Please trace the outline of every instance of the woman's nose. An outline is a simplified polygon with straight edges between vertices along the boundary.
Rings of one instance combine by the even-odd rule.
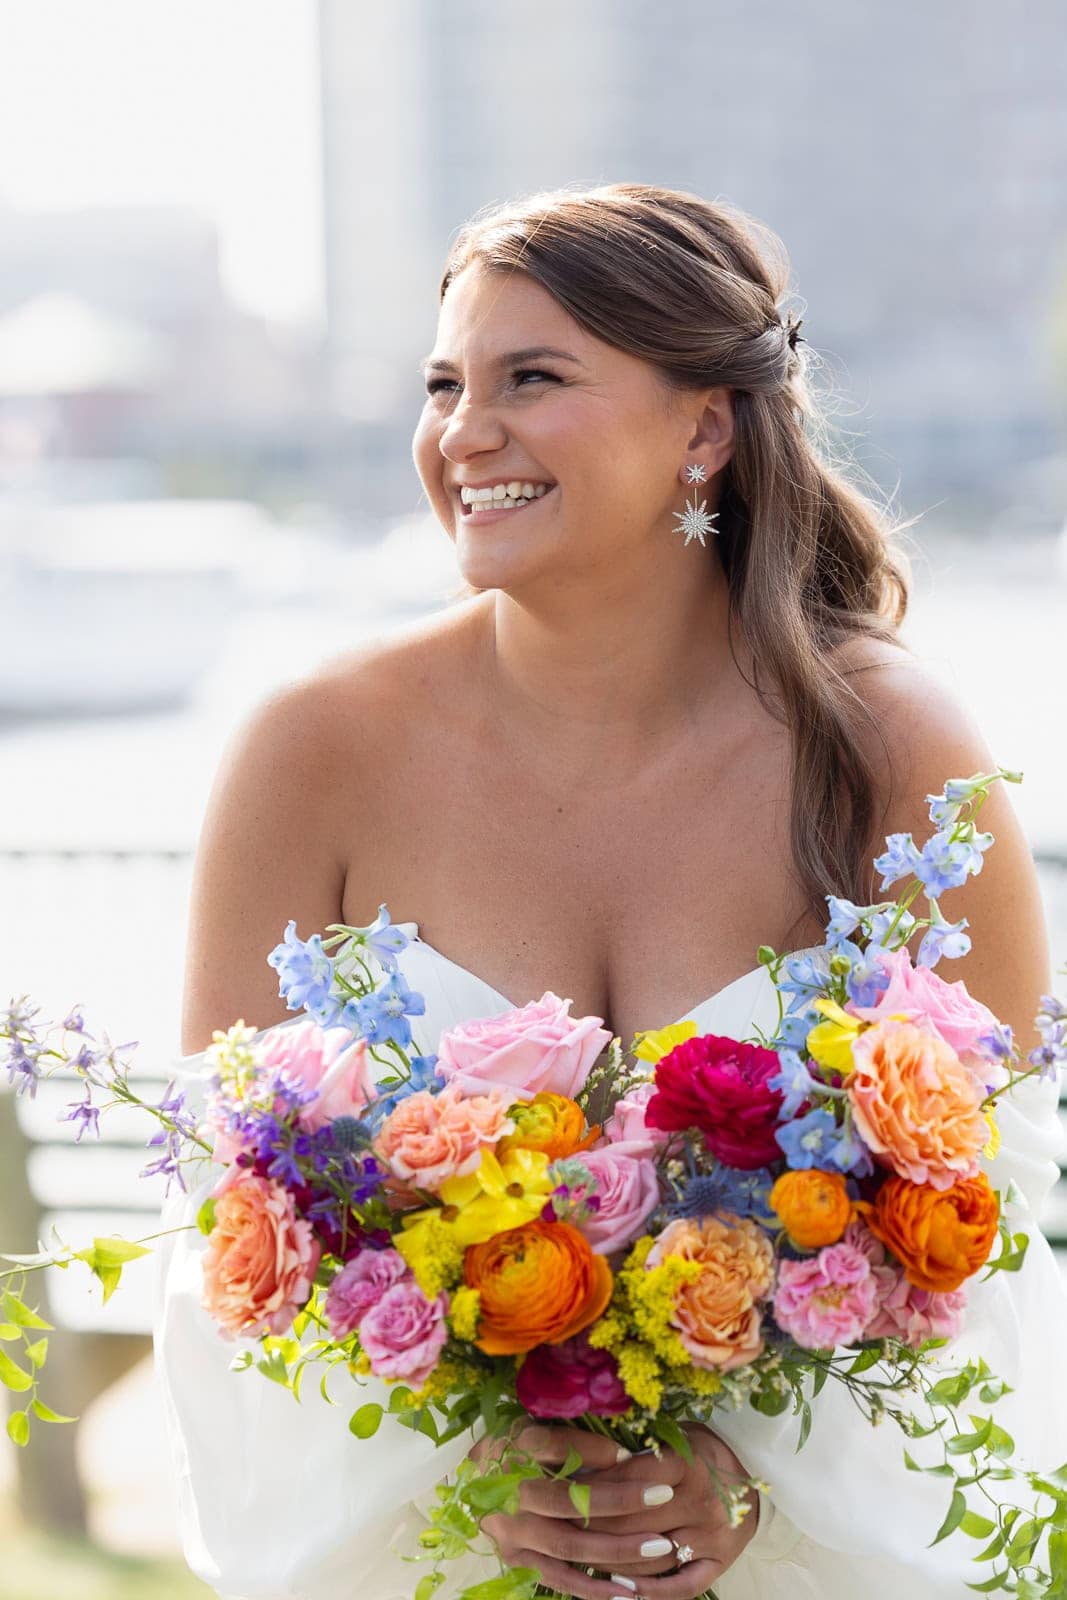
[[[469,392],[463,395],[449,412],[441,431],[439,442],[442,453],[454,461],[462,460],[466,455],[499,448],[506,436],[494,407],[490,401],[481,402],[471,399]]]

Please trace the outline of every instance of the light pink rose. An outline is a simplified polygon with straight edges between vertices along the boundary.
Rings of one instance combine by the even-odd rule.
[[[918,1024],[930,1027],[959,1056],[981,1085],[993,1084],[1001,1070],[977,1051],[977,1040],[997,1025],[997,1019],[987,1007],[970,995],[962,980],[947,982],[931,969],[914,965],[906,948],[893,951],[877,949],[878,960],[890,975],[890,983],[873,1006],[860,1007],[849,1002],[844,1009],[868,1021],[877,1022],[895,1013],[903,1013]]]
[[[468,1093],[484,1092],[494,1086],[506,1092],[511,1099],[529,1099],[542,1090],[573,1098],[583,1088],[593,1064],[612,1036],[595,1016],[573,1019],[566,1014],[573,1002],[548,991],[539,1000],[492,1017],[472,1020],[444,1032],[438,1043],[437,1075],[460,1086]]]
[[[317,1089],[317,1098],[304,1107],[298,1119],[302,1127],[312,1133],[339,1116],[360,1116],[373,1092],[373,1075],[368,1061],[366,1041],[353,1038],[347,1029],[335,1028],[325,1031],[309,1018],[303,1023],[269,1032],[259,1045],[261,1061],[265,1067],[284,1068],[288,1075],[306,1089]]]
[[[844,1240],[820,1250],[816,1256],[799,1260],[785,1259],[779,1263],[778,1282],[773,1304],[775,1320],[803,1349],[828,1349],[851,1344],[864,1337],[877,1303],[877,1282],[869,1259],[859,1247]]]
[[[339,1341],[346,1338],[359,1327],[361,1321],[391,1287],[410,1273],[405,1261],[396,1250],[388,1248],[383,1250],[363,1249],[344,1266],[331,1283],[326,1298],[325,1311],[332,1338]]]
[[[292,1196],[278,1183],[241,1171],[216,1201],[214,1221],[203,1263],[203,1304],[227,1338],[284,1333],[309,1297],[322,1250],[308,1221],[297,1217]]]
[[[609,1146],[584,1152],[579,1158],[593,1175],[600,1207],[578,1225],[596,1253],[608,1255],[633,1242],[642,1231],[643,1224],[660,1201],[657,1171],[653,1161],[642,1154],[621,1152]]]
[[[884,1247],[863,1222],[858,1219],[848,1225],[843,1240],[857,1247],[870,1262],[877,1289],[875,1310],[863,1336],[867,1338],[896,1338],[916,1349],[928,1338],[955,1338],[960,1332],[967,1301],[966,1291],[963,1287],[947,1292],[926,1291],[909,1283],[901,1267],[890,1260]]]
[[[435,1190],[449,1177],[467,1175],[478,1168],[484,1148],[493,1148],[504,1135],[514,1132],[515,1124],[508,1116],[508,1099],[498,1093],[463,1096],[455,1083],[436,1094],[421,1090],[403,1099],[385,1120],[375,1142],[375,1152],[397,1178],[416,1188]]]
[[[649,1101],[657,1092],[655,1081],[651,1079],[634,1087],[617,1102],[611,1116],[604,1125],[604,1137],[597,1146],[625,1144],[633,1153],[655,1154],[670,1140],[671,1134],[663,1130],[649,1127],[646,1120],[646,1111]]]
[[[448,1297],[443,1291],[431,1302],[410,1275],[392,1286],[362,1319],[358,1338],[376,1376],[403,1379],[415,1387],[421,1385],[433,1370],[448,1335],[445,1319],[448,1308]]]

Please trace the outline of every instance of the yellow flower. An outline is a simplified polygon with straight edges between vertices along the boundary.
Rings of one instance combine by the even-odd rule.
[[[628,1394],[639,1405],[653,1412],[660,1410],[663,1391],[663,1385],[655,1355],[648,1347],[637,1341],[633,1341],[624,1346],[617,1357],[620,1378]]]
[[[439,1207],[406,1216],[404,1230],[394,1236],[393,1244],[412,1271],[420,1288],[431,1300],[443,1290],[462,1279],[464,1248],[455,1236],[455,1231],[443,1218]]]
[[[502,1161],[486,1148],[477,1173],[445,1180],[438,1191],[444,1204],[405,1214],[403,1230],[394,1237],[394,1245],[412,1270],[420,1287],[430,1298],[461,1278],[465,1248],[536,1219],[540,1214],[554,1183],[548,1174],[549,1160],[542,1151],[517,1150],[507,1154]]]
[[[655,1064],[679,1044],[695,1036],[697,1032],[696,1022],[688,1020],[659,1029],[635,1033],[632,1052],[638,1059]]]
[[[827,1020],[815,1025],[806,1036],[806,1048],[813,1059],[828,1070],[847,1075],[853,1071],[852,1046],[858,1034],[866,1025],[862,1020],[847,1013],[835,1002],[825,997],[814,1000],[813,1005]]]
[[[464,1286],[456,1290],[452,1296],[448,1319],[451,1324],[453,1334],[458,1340],[473,1341],[477,1335],[481,1301],[481,1296],[478,1290]]]
[[[982,1153],[987,1159],[993,1159],[999,1151],[1001,1144],[1001,1134],[991,1109],[983,1113],[984,1118],[988,1125],[990,1132],[989,1142],[984,1147]]]

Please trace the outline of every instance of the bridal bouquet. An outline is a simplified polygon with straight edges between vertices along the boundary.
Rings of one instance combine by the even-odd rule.
[[[223,1336],[242,1345],[233,1361],[299,1392],[307,1367],[318,1366],[323,1396],[373,1375],[389,1393],[356,1406],[349,1425],[359,1439],[374,1434],[386,1413],[442,1444],[479,1424],[500,1444],[443,1483],[422,1541],[432,1565],[415,1592],[426,1600],[443,1579],[442,1562],[474,1548],[484,1515],[516,1508],[522,1479],[547,1474],[566,1478],[577,1517],[588,1517],[590,1492],[576,1452],[554,1473],[522,1449],[522,1425],[530,1419],[564,1421],[608,1435],[629,1450],[690,1449],[683,1423],[713,1423],[720,1406],[796,1412],[803,1445],[817,1394],[828,1380],[843,1383],[873,1424],[891,1416],[907,1435],[941,1446],[941,1461],[911,1467],[950,1479],[952,1498],[936,1539],[960,1531],[982,1541],[994,1575],[977,1587],[1037,1595],[1067,1592],[1067,1469],[1045,1474],[1012,1465],[1013,1443],[991,1410],[1006,1387],[980,1359],[951,1363],[941,1349],[961,1331],[974,1275],[1022,1266],[1027,1236],[1013,1233],[982,1159],[995,1171],[997,1101],[1027,1077],[1055,1075],[1067,1055],[1067,1007],[1044,995],[1037,1021],[1043,1043],[1021,1063],[1007,1026],[935,965],[967,951],[966,920],[946,922],[937,897],[979,871],[992,838],[974,820],[998,772],[950,782],[929,804],[936,831],[923,845],[894,834],[875,864],[884,890],[903,881],[898,899],[863,907],[831,895],[825,946],[811,956],[758,952],[779,997],[776,1030],[747,1042],[698,1032],[691,1021],[637,1035],[627,1053],[595,1017],[574,1018],[556,995],[445,1031],[431,1056],[416,1052],[410,1022],[426,1009],[397,966],[407,939],[382,905],[374,924],[299,939],[293,921],[270,958],[289,1008],[307,1018],[257,1034],[241,1020],[213,1037],[209,1096],[197,1116],[173,1093],[151,1111],[163,1151],[150,1168],[182,1183],[191,1160],[218,1167],[197,1219],[204,1234],[203,1303]],[[41,1321],[23,1299],[26,1271],[83,1260],[111,1292],[137,1244],[114,1240],[13,1261],[4,1315],[28,1362],[0,1356],[0,1381],[30,1397],[7,1426],[24,1444],[31,1415],[58,1420],[37,1397]],[[114,1050],[94,1051],[77,1013],[63,1027],[83,1040],[78,1052],[47,1046],[24,1004],[8,1011],[9,1072],[28,1087],[48,1067],[75,1067],[86,1093],[70,1110],[82,1133],[99,1115],[93,1092],[141,1105]],[[539,1591],[536,1571],[502,1573],[495,1600],[527,1600]],[[749,1510],[753,1480],[717,1486],[735,1525]],[[962,1431],[955,1414],[967,1401],[981,1407]],[[1028,1494],[1028,1505],[1008,1503],[1011,1486]],[[921,893],[929,915],[909,910]]]

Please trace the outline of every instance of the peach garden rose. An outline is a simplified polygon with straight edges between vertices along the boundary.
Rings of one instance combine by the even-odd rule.
[[[694,1281],[681,1284],[677,1292],[672,1322],[695,1365],[727,1372],[753,1361],[763,1350],[760,1303],[770,1294],[774,1280],[774,1254],[767,1236],[749,1219],[721,1216],[707,1216],[669,1222],[645,1260],[649,1270],[673,1256],[700,1262],[704,1270]]]

